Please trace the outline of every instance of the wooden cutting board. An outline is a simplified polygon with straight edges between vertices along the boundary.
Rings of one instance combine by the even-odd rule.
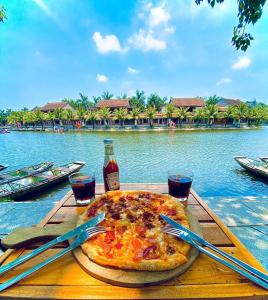
[[[92,261],[85,255],[80,247],[73,251],[73,253],[78,262],[84,270],[94,277],[105,282],[115,285],[127,287],[142,287],[152,285],[156,285],[162,283],[171,279],[183,273],[188,269],[198,256],[199,252],[197,249],[192,247],[188,255],[188,262],[182,265],[175,269],[168,271],[154,272],[144,271],[122,270],[117,269],[109,267],[102,266],[97,264]],[[202,236],[201,228],[197,219],[187,210],[187,214],[190,222],[190,226],[191,230]]]
[[[18,228],[13,231],[8,235],[1,240],[1,245],[5,248],[17,249],[37,242],[43,242],[51,240],[57,237],[62,235],[76,227],[76,219],[75,219],[59,224],[55,224],[45,227],[22,227]]]

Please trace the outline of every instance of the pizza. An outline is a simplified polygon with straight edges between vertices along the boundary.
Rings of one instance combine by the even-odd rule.
[[[79,217],[79,225],[87,221],[91,218],[102,212],[106,213],[105,220],[98,225],[105,227],[106,233],[101,233],[90,239],[81,246],[84,253],[93,261],[100,265],[124,269],[148,271],[160,271],[173,269],[187,262],[187,255],[190,249],[190,245],[175,237],[165,233],[160,229],[167,223],[161,218],[160,213],[167,215],[184,226],[189,228],[189,223],[185,211],[184,206],[174,198],[170,196],[142,191],[110,191],[96,198],[87,208],[84,214]]]

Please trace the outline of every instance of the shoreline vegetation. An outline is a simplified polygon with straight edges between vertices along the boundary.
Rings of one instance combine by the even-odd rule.
[[[0,127],[15,130],[40,130],[44,131],[89,130],[135,130],[140,131],[150,129],[160,130],[167,129],[175,130],[214,129],[219,129],[254,128],[268,123],[268,105],[254,101],[246,103],[239,100],[235,100],[219,97],[215,95],[207,98],[198,97],[194,98],[171,98],[168,103],[168,97],[161,98],[158,94],[152,94],[146,98],[144,91],[137,90],[135,96],[129,97],[126,95],[112,99],[113,95],[106,90],[100,97],[93,97],[93,101],[88,100],[88,96],[79,93],[79,99],[64,99],[60,102],[53,103],[49,103],[42,107],[36,107],[31,110],[26,108],[17,111],[5,110],[0,110]],[[227,100],[231,103],[226,105]],[[222,105],[222,100],[226,102]]]

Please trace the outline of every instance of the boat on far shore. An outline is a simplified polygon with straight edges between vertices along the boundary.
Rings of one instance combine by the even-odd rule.
[[[257,176],[263,177],[268,179],[268,166],[267,162],[263,161],[263,160],[261,161],[253,159],[243,156],[235,156],[234,158],[238,163],[238,164],[251,173],[252,173]]]
[[[85,165],[85,162],[76,161],[68,164],[57,167],[54,167],[48,170],[39,173],[34,175],[30,175],[23,178],[20,178],[14,181],[6,183],[0,184],[0,199],[4,198],[13,199],[18,199],[30,194],[44,190],[62,181],[67,179],[69,175],[78,171]]]
[[[0,129],[0,134],[5,134],[10,133],[10,131],[6,129]]]

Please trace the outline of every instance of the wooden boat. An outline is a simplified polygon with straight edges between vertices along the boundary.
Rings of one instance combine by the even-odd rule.
[[[239,164],[241,166],[248,171],[258,176],[268,178],[268,164],[262,161],[260,161],[249,158],[242,156],[235,156],[234,158]]]
[[[7,168],[9,166],[5,165],[0,165],[0,171],[1,171]]]
[[[264,162],[268,163],[268,157],[260,157],[260,161],[261,160]]]
[[[85,162],[74,162],[58,167],[54,167],[51,169],[46,171],[40,172],[38,174],[26,176],[27,177],[17,179],[16,181],[8,182],[9,183],[0,184],[0,198],[8,198],[15,199],[23,197],[29,194],[43,190],[47,188],[68,178],[69,175],[81,169],[85,164]]]
[[[53,165],[53,163],[51,162],[44,162],[35,165],[16,170],[6,173],[1,173],[0,176],[0,184],[7,183],[20,179],[21,179],[30,175],[34,175],[39,173],[50,169]]]

